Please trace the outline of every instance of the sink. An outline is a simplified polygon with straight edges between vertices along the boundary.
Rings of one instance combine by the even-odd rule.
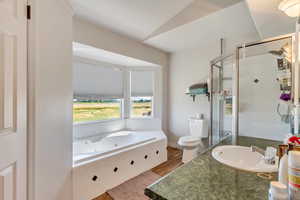
[[[266,164],[264,160],[264,156],[256,152],[252,152],[250,148],[251,147],[239,146],[231,145],[228,145],[224,146],[219,146],[213,149],[212,154],[213,158],[220,162],[221,163],[234,168],[247,171],[254,172],[259,172],[263,173],[272,172],[277,172],[278,170],[278,158],[276,158],[276,162],[275,165]]]

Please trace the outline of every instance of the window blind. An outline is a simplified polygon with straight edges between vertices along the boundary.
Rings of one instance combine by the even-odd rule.
[[[152,71],[131,71],[131,96],[134,97],[153,96],[153,88],[154,76],[154,72]]]
[[[115,67],[109,66],[105,64],[101,65],[89,64],[79,61],[73,61],[73,82],[74,98],[85,100],[83,99],[90,99],[95,100],[106,99],[123,98],[123,71]]]

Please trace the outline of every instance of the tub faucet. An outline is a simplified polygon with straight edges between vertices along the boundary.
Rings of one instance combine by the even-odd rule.
[[[265,150],[262,149],[256,146],[251,146],[250,148],[252,152],[256,152],[264,156],[265,156]]]
[[[272,147],[268,147],[266,148],[268,149],[264,150],[256,146],[251,146],[250,148],[252,152],[256,152],[262,155],[266,164],[274,165],[276,161],[276,151],[278,151],[274,148]]]

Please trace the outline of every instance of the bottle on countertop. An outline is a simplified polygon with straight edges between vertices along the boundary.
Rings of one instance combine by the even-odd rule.
[[[272,181],[270,184],[269,195],[269,200],[286,200],[290,199],[288,197],[288,193],[287,186],[283,184],[279,183],[281,182]]]
[[[300,152],[298,151],[289,151],[288,160],[288,166],[289,184],[289,199],[292,200],[300,200]]]
[[[280,160],[279,162],[278,179],[278,180],[280,183],[285,185],[288,186],[288,158],[287,149],[281,148],[280,151],[281,151],[280,154],[282,155]]]

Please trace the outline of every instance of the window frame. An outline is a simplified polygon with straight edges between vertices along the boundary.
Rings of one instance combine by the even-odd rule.
[[[146,119],[144,120],[150,119],[154,119],[155,117],[155,108],[156,90],[156,84],[157,74],[157,70],[158,69],[145,67],[146,68],[131,68],[127,71],[129,71],[129,75],[128,80],[129,78],[129,84],[128,82],[127,87],[129,87],[129,96],[128,101],[129,99],[128,106],[129,104],[128,113],[129,111],[128,115],[129,119],[139,119],[141,120]],[[152,80],[152,89],[153,95],[151,96],[139,96],[142,97],[151,97],[152,99],[152,104],[151,106],[152,110],[151,112],[151,116],[147,117],[133,117],[132,114],[132,98],[134,98],[135,97],[131,95],[131,72],[135,72],[134,71],[148,72],[152,72],[153,73]]]
[[[73,54],[73,62],[76,61],[94,65],[101,65],[105,64],[107,68],[108,67],[114,68],[118,69],[122,71],[123,85],[123,97],[121,98],[113,98],[115,97],[109,98],[104,98],[107,99],[120,99],[121,101],[120,114],[120,118],[109,119],[103,120],[98,120],[83,122],[74,122],[73,116],[72,119],[73,125],[79,125],[96,124],[107,123],[111,122],[122,121],[125,119],[126,119],[126,110],[125,108],[126,104],[126,100],[127,84],[126,79],[128,79],[127,76],[128,68],[124,66],[107,63],[88,58],[84,58],[79,56],[74,56]],[[73,108],[72,106],[72,110],[73,112]],[[73,98],[74,100],[74,95]]]
[[[116,65],[112,65],[111,67],[116,67],[121,70],[122,70],[123,74],[123,97],[121,98],[110,98],[113,99],[120,99],[121,101],[120,118],[119,118],[100,120],[81,122],[74,122],[74,119],[73,121],[73,125],[99,124],[103,123],[103,124],[113,122],[123,121],[129,119],[140,119],[142,120],[153,119],[156,117],[157,113],[157,108],[158,110],[156,103],[157,99],[159,96],[158,92],[160,91],[160,87],[158,82],[156,81],[160,81],[161,75],[161,68],[157,67],[132,67]],[[133,72],[134,71],[146,71],[151,72],[153,73],[152,82],[153,94],[151,97],[152,99],[152,107],[151,116],[141,117],[134,117],[132,116],[131,83],[131,72]],[[85,62],[90,64],[99,65],[104,63],[100,62],[86,58],[82,58],[77,56],[73,56],[73,60],[76,61]],[[150,97],[151,96],[146,96],[146,97]]]

